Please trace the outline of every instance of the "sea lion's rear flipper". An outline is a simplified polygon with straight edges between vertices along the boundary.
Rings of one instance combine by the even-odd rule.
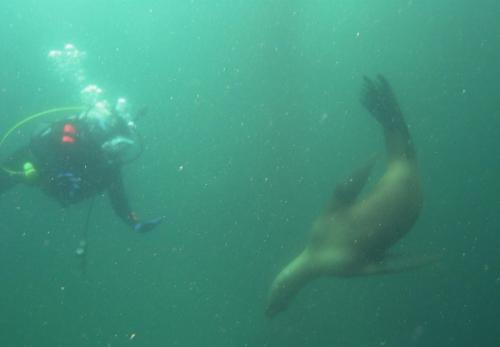
[[[383,76],[379,75],[373,80],[365,76],[364,79],[364,85],[361,94],[361,102],[363,105],[383,127],[388,155],[390,160],[399,159],[414,159],[414,149],[409,132],[397,99],[388,81]]]
[[[337,184],[332,197],[327,207],[327,213],[334,213],[338,209],[349,205],[353,203],[365,185],[375,163],[377,158],[374,156],[363,166],[357,169],[353,172],[343,181]]]
[[[382,75],[378,75],[376,79],[372,80],[364,75],[364,84],[361,95],[361,102],[365,107],[376,119],[384,128],[395,129],[401,130],[401,128],[407,128],[403,116],[403,115],[396,97],[389,83]]]
[[[362,275],[373,275],[394,273],[417,269],[436,262],[440,258],[437,256],[428,255],[408,257],[396,255],[397,256],[389,256],[391,255],[385,257],[382,261],[371,263],[362,268],[359,274]]]

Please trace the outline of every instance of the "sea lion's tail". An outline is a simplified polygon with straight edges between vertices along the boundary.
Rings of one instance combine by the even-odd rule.
[[[371,79],[365,76],[364,79],[364,86],[361,93],[361,102],[363,105],[383,127],[389,159],[392,160],[402,160],[400,159],[414,160],[415,156],[415,150],[402,112],[397,99],[388,81],[382,75],[378,75],[376,79]]]

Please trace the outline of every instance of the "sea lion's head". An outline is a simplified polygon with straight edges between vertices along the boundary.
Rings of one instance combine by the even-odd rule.
[[[290,292],[290,290],[286,288],[281,284],[275,282],[271,288],[267,302],[265,311],[265,315],[269,318],[272,318],[279,314],[287,309],[291,300],[293,296]]]

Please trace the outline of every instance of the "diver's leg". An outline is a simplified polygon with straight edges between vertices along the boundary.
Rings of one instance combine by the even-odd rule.
[[[361,95],[361,102],[365,107],[383,127],[386,144],[389,160],[399,160],[404,159],[411,160],[415,160],[415,153],[412,141],[405,121],[398,102],[387,80],[383,76],[379,75],[374,80],[364,77],[364,86]]]

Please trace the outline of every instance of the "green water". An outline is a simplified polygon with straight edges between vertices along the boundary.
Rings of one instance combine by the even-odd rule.
[[[279,0],[51,1],[4,1],[0,6],[0,132],[32,113],[77,102],[78,91],[61,82],[50,68],[46,52],[70,42],[89,53],[85,65],[89,79],[116,93],[125,95],[136,105],[149,105],[150,114],[138,124],[147,144],[143,157],[125,169],[125,180],[132,205],[142,217],[167,216],[166,222],[148,235],[136,235],[114,216],[106,197],[98,198],[91,217],[87,273],[83,276],[75,252],[82,233],[88,202],[64,210],[37,190],[20,185],[0,198],[0,346],[500,346],[500,247],[499,224],[500,115],[497,80],[500,75],[500,6],[497,1],[405,0],[368,1],[354,0]],[[417,148],[426,202],[421,218],[396,250],[403,254],[441,254],[441,262],[419,271],[383,277],[317,280],[301,292],[288,311],[271,321],[263,315],[266,294],[273,277],[305,244],[309,225],[328,199],[335,183],[372,154],[384,151],[379,127],[357,102],[362,76],[380,72],[389,77],[400,99]],[[30,136],[21,131],[1,151],[7,151]],[[381,161],[374,174],[379,176],[384,167]]]

